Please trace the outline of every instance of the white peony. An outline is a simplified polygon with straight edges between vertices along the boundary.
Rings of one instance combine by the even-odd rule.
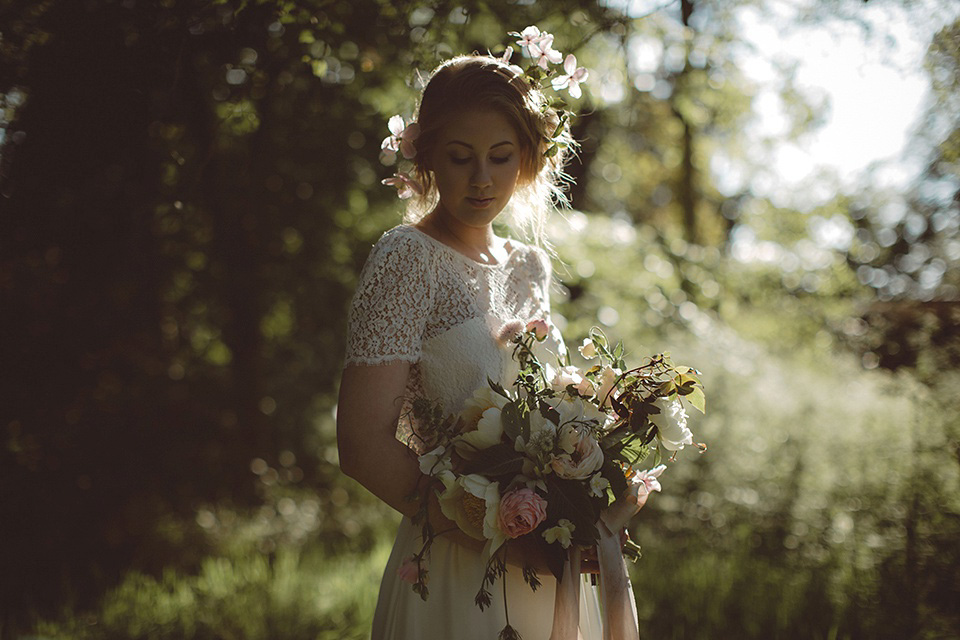
[[[500,531],[497,520],[500,499],[498,482],[491,482],[476,473],[458,477],[455,482],[446,484],[446,490],[440,494],[438,501],[444,515],[455,522],[463,532],[478,540],[491,540],[495,546],[491,550],[496,550],[505,539],[505,535]]]
[[[441,477],[448,473],[452,473],[452,464],[450,458],[445,453],[445,448],[441,446],[419,457],[419,466],[422,473],[429,476]]]
[[[458,453],[465,458],[470,458],[474,452],[494,446],[500,442],[503,432],[503,427],[501,417],[501,409],[497,407],[491,407],[483,412],[478,422],[475,430],[462,433],[454,439],[454,445]]]
[[[692,433],[687,426],[687,415],[679,399],[669,401],[664,398],[658,398],[654,403],[660,410],[659,414],[649,416],[650,421],[658,428],[658,438],[665,449],[672,451],[676,451],[694,443]]]
[[[471,398],[466,401],[463,409],[460,414],[464,427],[464,432],[453,441],[458,453],[462,456],[469,458],[477,450],[488,448],[500,442],[502,434],[501,410],[510,400],[494,391],[487,385],[483,385],[475,391]]]
[[[465,430],[471,430],[477,423],[484,412],[489,409],[495,407],[501,409],[509,402],[509,399],[494,391],[486,383],[476,390],[470,398],[464,403],[464,407],[460,414],[461,418],[465,424]]]
[[[490,481],[486,478],[478,474],[471,474],[459,477],[459,481],[467,493],[483,500],[485,506],[482,523],[482,529],[483,537],[492,542],[490,553],[497,550],[506,538],[505,533],[501,530],[498,519],[500,503],[499,483]]]

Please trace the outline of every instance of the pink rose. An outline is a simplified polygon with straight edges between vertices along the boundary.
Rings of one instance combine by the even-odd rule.
[[[410,556],[403,561],[401,565],[397,570],[397,576],[403,581],[412,584],[416,584],[419,576],[419,569],[417,560],[414,556]]]
[[[521,488],[508,493],[501,498],[498,515],[498,523],[502,531],[510,538],[517,538],[532,531],[546,519],[546,512],[547,502],[533,490],[528,488]]]
[[[531,320],[526,326],[526,332],[533,332],[537,341],[542,341],[548,336],[549,328],[545,320],[541,319],[537,319],[535,320]]]

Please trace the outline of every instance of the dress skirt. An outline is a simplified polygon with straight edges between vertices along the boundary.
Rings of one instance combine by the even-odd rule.
[[[482,612],[473,600],[481,585],[486,565],[480,553],[441,537],[435,540],[429,553],[428,599],[423,601],[410,584],[400,580],[396,572],[404,560],[418,552],[421,545],[420,530],[405,516],[400,523],[395,543],[382,580],[373,625],[372,640],[496,640],[506,623],[503,600],[503,583],[499,580],[487,587],[491,594],[491,605]],[[524,580],[518,567],[508,565],[505,577],[510,624],[519,632],[523,640],[548,640],[552,627],[556,582],[552,574],[538,576],[542,584],[535,593]],[[581,577],[580,614],[580,639],[585,640],[602,640],[601,615],[598,589],[590,584],[590,577],[585,575]]]

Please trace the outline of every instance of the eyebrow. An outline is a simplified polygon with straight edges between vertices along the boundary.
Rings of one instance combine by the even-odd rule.
[[[465,142],[457,140],[452,140],[447,143],[447,146],[455,144],[463,146],[468,148],[472,150],[473,146]],[[491,146],[491,149],[499,147],[505,145],[513,145],[514,143],[508,140],[506,141],[502,141]]]

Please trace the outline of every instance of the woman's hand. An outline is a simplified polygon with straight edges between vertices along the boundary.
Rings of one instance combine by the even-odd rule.
[[[625,529],[629,522],[645,504],[649,496],[649,492],[644,483],[637,483],[630,486],[624,495],[601,512],[600,520],[612,532]]]
[[[600,574],[598,547],[595,546],[583,548],[581,558],[581,573],[586,574]],[[630,538],[628,530],[625,528],[620,531],[620,543],[621,547],[627,543]]]

